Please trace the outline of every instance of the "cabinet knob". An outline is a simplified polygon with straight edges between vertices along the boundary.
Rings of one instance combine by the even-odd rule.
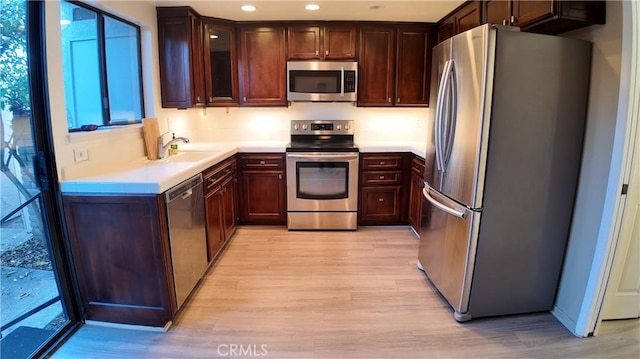
[[[384,202],[384,199],[383,198],[379,198],[378,201],[380,202]]]
[[[385,163],[386,162],[382,161],[381,160],[380,165],[385,165]]]
[[[245,97],[243,97],[243,102],[246,102],[247,100],[247,98]]]
[[[379,176],[380,181],[381,180],[384,180],[385,176]]]
[[[389,97],[388,100],[389,103],[391,103],[391,97]]]
[[[317,49],[315,52],[316,57],[318,54],[319,56],[319,52]]]
[[[325,56],[329,55],[329,50],[326,50],[325,52]]]
[[[516,20],[515,16],[512,15],[510,19],[511,20],[511,24],[515,23],[516,21]]]
[[[262,159],[259,163],[261,164],[259,165],[264,165],[265,163],[264,159],[263,161]]]
[[[214,101],[213,98],[214,97],[209,97],[209,101],[210,103]]]
[[[201,102],[200,96],[197,96],[196,99],[197,102]]]
[[[400,103],[400,98],[397,98],[397,103]]]
[[[503,18],[502,25],[507,25],[507,21],[508,20],[504,19]]]
[[[279,174],[278,178],[279,176],[279,180],[282,180],[282,174]]]

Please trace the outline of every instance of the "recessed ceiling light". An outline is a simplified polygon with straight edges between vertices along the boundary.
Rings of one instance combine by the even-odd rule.
[[[211,34],[210,37],[212,39],[216,39],[220,36],[213,34]]]
[[[306,11],[307,10],[314,11],[319,9],[320,7],[319,5],[313,4],[309,4],[305,6]]]
[[[256,10],[256,7],[252,5],[244,5],[240,8],[244,11],[251,12]]]
[[[72,22],[70,20],[62,19],[60,21],[61,26],[62,25],[68,25]]]

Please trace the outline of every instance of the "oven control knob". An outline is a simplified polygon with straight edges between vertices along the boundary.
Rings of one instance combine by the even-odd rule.
[[[305,124],[303,124],[302,127],[303,130],[307,130],[307,125]]]
[[[348,130],[349,129],[349,125],[347,124],[344,125],[344,130]]]
[[[343,127],[339,124],[336,126],[337,130],[341,130],[342,128]]]
[[[294,124],[294,130],[299,130],[299,125],[298,124]]]

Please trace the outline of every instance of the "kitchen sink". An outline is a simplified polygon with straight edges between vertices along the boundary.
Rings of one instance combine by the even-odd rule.
[[[220,152],[216,151],[205,151],[201,152],[183,152],[173,155],[169,155],[165,158],[157,161],[162,162],[198,162],[205,159],[215,155]]]

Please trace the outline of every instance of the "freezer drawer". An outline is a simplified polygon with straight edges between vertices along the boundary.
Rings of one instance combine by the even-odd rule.
[[[457,316],[466,313],[468,306],[472,271],[474,257],[469,253],[474,253],[477,235],[477,229],[480,218],[480,212],[472,211],[445,197],[425,183],[423,191],[423,214],[420,233],[419,254],[419,261],[427,276],[454,309]]]

